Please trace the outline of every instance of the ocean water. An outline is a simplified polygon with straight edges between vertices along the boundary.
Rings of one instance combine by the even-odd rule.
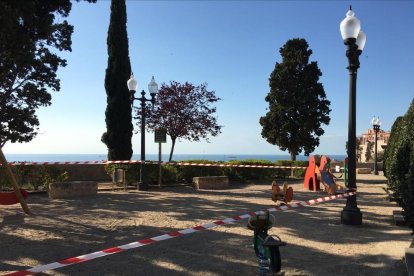
[[[107,154],[5,154],[8,161],[11,162],[74,162],[78,161],[82,162],[87,161],[102,161],[107,160]],[[226,161],[237,160],[245,160],[250,159],[261,160],[265,160],[273,162],[280,160],[290,160],[290,155],[263,155],[241,154],[234,154],[230,155],[222,154],[173,154],[173,161],[192,160]],[[146,160],[158,161],[158,154],[146,154]],[[344,155],[328,155],[331,159],[340,160],[344,160],[346,156]],[[301,156],[297,156],[297,160],[307,161],[309,157],[299,155]],[[169,155],[164,153],[162,156],[162,161],[168,161]],[[133,155],[132,160],[140,160],[140,156],[138,153],[137,155]]]

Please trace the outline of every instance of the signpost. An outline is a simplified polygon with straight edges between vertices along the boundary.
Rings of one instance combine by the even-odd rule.
[[[158,186],[161,187],[162,179],[162,165],[161,167],[162,159],[162,148],[161,144],[167,142],[167,137],[166,139],[167,133],[166,129],[156,129],[155,132],[155,143],[158,143],[159,145],[159,156],[159,171]]]

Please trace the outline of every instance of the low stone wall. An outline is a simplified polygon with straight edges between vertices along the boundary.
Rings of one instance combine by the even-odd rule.
[[[98,183],[95,181],[72,181],[68,182],[54,182],[49,184],[49,198],[56,199],[84,196],[96,195],[97,193]]]
[[[103,164],[74,165],[73,164],[71,165],[57,165],[59,166],[68,172],[69,176],[69,181],[88,181],[92,180],[102,182],[108,182],[112,181],[111,177],[106,173],[105,169],[105,165]]]
[[[410,276],[414,276],[414,248],[406,248],[405,251],[405,261],[407,269],[408,275]]]
[[[357,171],[358,174],[371,174],[371,168],[358,168]]]
[[[207,176],[203,177],[193,177],[193,185],[196,190],[203,189],[208,189],[212,190],[217,189],[227,189],[229,186],[229,180],[227,176]]]
[[[367,162],[365,163],[357,163],[357,168],[370,168],[372,172],[374,169],[374,163],[372,162]],[[378,161],[377,164],[377,170],[379,171],[383,171],[383,161]]]

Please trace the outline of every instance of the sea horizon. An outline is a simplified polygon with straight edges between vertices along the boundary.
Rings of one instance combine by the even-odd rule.
[[[5,154],[8,162],[71,162],[102,161],[107,160],[107,154]],[[290,155],[252,154],[174,154],[172,159],[173,161],[194,160],[223,161],[230,161],[237,160],[239,161],[252,159],[257,160],[265,160],[273,162],[280,160],[291,160]],[[341,161],[345,159],[346,155],[338,155],[333,154],[327,156],[332,159]],[[151,161],[158,161],[158,154],[146,154],[146,160]],[[307,161],[309,160],[309,156],[298,155],[295,160]],[[130,160],[140,160],[140,154],[134,154]],[[169,154],[162,154],[162,161],[168,161]]]

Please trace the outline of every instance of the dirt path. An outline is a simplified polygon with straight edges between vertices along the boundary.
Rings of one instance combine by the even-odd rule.
[[[22,215],[18,205],[0,207],[0,274],[44,264],[152,237],[221,219],[272,207],[270,184],[250,185],[232,184],[233,189],[217,191],[195,191],[190,187],[180,187],[156,189],[146,192],[130,191],[129,193],[105,191],[93,197],[75,199],[51,200],[45,195],[32,195],[28,202],[31,209],[36,215],[32,217]],[[340,199],[310,207],[297,208],[284,212],[274,213],[277,225],[270,230],[270,234],[279,236],[289,244],[282,248],[282,275],[407,275],[403,260],[404,248],[409,247],[412,237],[408,228],[393,226],[392,211],[400,208],[386,200],[382,184],[360,184],[358,188],[358,205],[363,214],[363,225],[358,227],[340,225],[340,213],[346,200]],[[257,275],[257,262],[251,245],[252,232],[246,228],[246,220],[234,224],[222,226],[145,246],[86,262],[46,272],[52,275]],[[295,191],[295,200],[306,200],[321,197],[327,194],[304,191],[300,182],[292,185]]]

